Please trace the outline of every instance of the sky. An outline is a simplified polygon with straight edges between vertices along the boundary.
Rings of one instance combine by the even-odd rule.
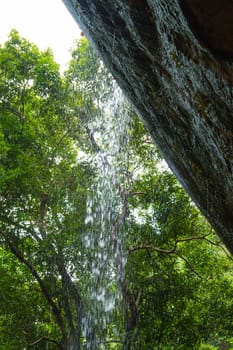
[[[3,44],[6,40],[11,29],[16,29],[20,35],[38,46],[42,50],[50,47],[53,51],[56,62],[61,65],[61,70],[63,71],[70,59],[69,49],[74,45],[74,40],[80,36],[80,30],[77,24],[72,17],[61,0],[0,0],[0,44]]]

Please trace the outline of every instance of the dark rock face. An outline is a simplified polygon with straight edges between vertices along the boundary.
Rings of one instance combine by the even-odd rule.
[[[212,51],[220,57],[223,57],[233,59],[233,53],[233,2],[230,0],[184,0],[180,0],[180,4],[194,31],[198,39]]]
[[[132,102],[146,125],[153,139],[160,149],[172,170],[190,195],[216,230],[228,248],[233,254],[233,101],[233,70],[231,64],[218,56],[222,55],[232,59],[232,43],[227,32],[230,27],[228,13],[232,11],[231,0],[221,0],[227,15],[216,15],[216,24],[212,13],[212,25],[215,30],[208,30],[208,10],[218,10],[220,1],[176,0],[63,0],[85,33],[92,41],[121,87]],[[223,29],[221,34],[216,25],[221,29],[226,18],[227,27]],[[198,12],[198,6],[205,3],[210,5],[204,7]],[[225,42],[220,35],[226,36]]]

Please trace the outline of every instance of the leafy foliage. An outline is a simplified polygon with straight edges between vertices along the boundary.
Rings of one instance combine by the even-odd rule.
[[[70,308],[77,308],[77,297],[63,296],[66,291],[65,278],[68,278],[68,268],[75,271],[77,264],[77,255],[80,248],[80,240],[79,231],[82,230],[85,214],[86,194],[91,173],[90,168],[77,160],[79,150],[71,132],[72,120],[66,112],[65,103],[65,86],[61,79],[57,64],[53,61],[53,57],[50,51],[41,52],[25,40],[20,38],[17,32],[13,31],[10,35],[9,40],[1,50],[1,81],[1,98],[0,109],[3,152],[1,159],[1,225],[0,230],[4,246],[8,248],[30,272],[33,278],[39,284],[42,294],[52,310],[52,317],[56,320],[62,336],[61,347],[69,343],[69,328],[73,318],[68,315]],[[53,332],[48,320],[48,326],[43,335],[48,338]],[[31,319],[32,324],[37,324]]]
[[[106,125],[96,123],[114,88],[114,81],[86,40],[82,39],[77,43],[67,72],[62,76],[50,50],[41,53],[37,47],[20,37],[16,31],[12,31],[7,42],[0,49],[0,243],[0,331],[0,349],[14,350],[19,348],[32,349],[87,349],[87,338],[83,332],[82,321],[90,304],[87,296],[88,284],[95,278],[86,262],[94,257],[85,248],[82,238],[88,230],[97,231],[97,222],[85,223],[87,204],[87,199],[95,195],[97,177],[101,177],[92,154],[102,151],[99,139],[107,130]],[[118,278],[121,298],[117,299],[106,329],[100,335],[96,326],[96,338],[95,349],[163,349],[214,349],[224,345],[227,349],[231,348],[233,302],[232,259],[224,249],[211,228],[164,164],[158,150],[151,142],[149,135],[131,108],[126,104],[125,109],[131,118],[127,140],[121,140],[122,146],[114,164],[120,166],[121,175],[117,181],[118,192],[121,202],[114,215],[114,239],[115,265],[114,275]],[[119,255],[117,250],[120,233],[124,236],[124,247],[127,260],[123,274],[122,269],[124,255]],[[104,155],[105,166],[111,167],[113,163],[111,151]],[[107,287],[113,291],[117,285],[112,283]],[[116,112],[112,117],[121,119]],[[111,112],[111,103],[106,109]]]

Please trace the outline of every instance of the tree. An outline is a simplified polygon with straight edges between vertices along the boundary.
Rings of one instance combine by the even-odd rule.
[[[124,239],[128,255],[127,259],[125,281],[128,288],[127,296],[123,294],[126,340],[123,349],[168,349],[172,348],[181,349],[199,349],[201,344],[209,343],[218,347],[220,343],[230,341],[232,331],[231,327],[230,314],[227,310],[231,310],[232,306],[231,302],[223,306],[221,302],[222,298],[228,299],[232,289],[231,274],[232,259],[226,252],[210,227],[168,169],[164,169],[158,153],[138,119],[133,119],[131,133],[132,137],[129,148],[131,162],[128,172],[132,171],[130,175],[131,186],[128,190],[128,202],[129,214],[126,220],[123,230],[127,232]]]
[[[136,309],[136,320],[135,327],[131,330],[132,340],[131,348],[142,349],[168,349],[172,348],[181,349],[199,349],[201,343],[210,343],[219,346],[222,337],[226,340],[231,338],[231,332],[230,320],[226,311],[219,312],[222,306],[220,301],[225,293],[231,293],[231,279],[228,274],[232,264],[231,259],[226,256],[210,227],[203,218],[170,172],[165,171],[144,168],[146,173],[139,177],[133,186],[130,204],[132,215],[136,207],[137,218],[131,215],[127,242],[128,250],[128,256],[126,268],[127,282],[134,297]],[[222,269],[223,265],[228,266],[228,272],[222,275]],[[214,326],[219,322],[218,331]],[[221,329],[222,322],[226,322],[225,326]],[[223,321],[221,315],[225,315]],[[233,306],[228,304],[227,308]],[[214,288],[212,283],[216,284]]]
[[[232,1],[215,1],[214,6],[210,0],[204,2],[183,0],[167,1],[123,1],[87,0],[83,1],[63,0],[74,17],[94,44],[105,63],[142,118],[150,133],[175,175],[216,230],[228,249],[233,253],[232,236],[232,207],[232,66],[229,62],[232,57],[232,25],[228,14],[232,12]]]
[[[151,142],[149,135],[116,86],[114,81],[85,38],[78,42],[67,71],[62,78],[50,51],[42,52],[12,30],[8,41],[0,49],[0,67],[2,74],[0,80],[1,159],[0,214],[0,296],[0,348],[11,350],[21,347],[28,349],[61,349],[65,350],[94,349],[164,349],[174,347],[178,349],[199,349],[199,345],[229,343],[232,332],[231,316],[232,312],[232,261],[194,204],[177,183],[173,175],[164,166],[160,153]]]
[[[78,148],[73,136],[77,132],[66,108],[65,86],[61,79],[58,66],[54,61],[51,51],[41,52],[26,40],[21,38],[16,31],[12,31],[8,40],[0,50],[0,67],[1,71],[0,92],[1,140],[1,193],[0,235],[2,245],[12,253],[30,276],[29,284],[36,285],[51,311],[50,320],[45,321],[47,312],[42,317],[42,321],[32,315],[31,321],[36,331],[28,334],[27,325],[21,324],[21,340],[27,347],[40,346],[46,342],[61,349],[72,348],[73,344],[79,349],[82,312],[82,305],[80,292],[74,278],[76,268],[81,269],[81,262],[76,258],[81,246],[81,237],[80,232],[85,218],[86,206],[86,194],[91,173],[90,166],[77,162]],[[41,322],[49,324],[53,318],[52,326],[40,327]],[[36,305],[32,304],[36,314]],[[44,302],[40,308],[45,309]],[[37,334],[37,339],[33,338]]]
[[[1,281],[0,292],[1,297],[0,306],[0,327],[1,331],[0,342],[0,349],[5,349],[10,350],[19,348],[36,349],[40,349],[45,348],[45,343],[48,349],[60,348],[57,346],[60,337],[60,333],[52,314],[49,309],[36,281],[26,267],[10,252],[1,243],[1,258],[0,277]]]

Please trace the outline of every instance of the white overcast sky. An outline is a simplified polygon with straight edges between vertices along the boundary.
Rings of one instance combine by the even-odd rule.
[[[18,30],[20,35],[38,46],[42,50],[50,47],[53,51],[56,62],[60,64],[63,71],[70,58],[69,50],[73,46],[74,40],[78,38],[80,34],[80,29],[66,8],[61,0],[0,0],[0,44],[3,44],[6,40],[11,29],[15,29]]]

